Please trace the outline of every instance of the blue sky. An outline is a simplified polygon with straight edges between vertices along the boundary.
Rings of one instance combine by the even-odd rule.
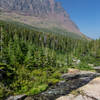
[[[80,31],[90,37],[95,39],[100,37],[100,0],[57,0],[55,1],[59,1],[63,4],[62,5],[67,12],[70,16],[71,19],[77,24],[80,29]]]

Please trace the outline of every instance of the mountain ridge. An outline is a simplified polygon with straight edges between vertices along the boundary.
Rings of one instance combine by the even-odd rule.
[[[56,2],[55,0],[0,0],[0,8],[1,8],[3,12],[4,13],[0,15],[1,19],[5,19],[12,20],[16,21],[16,20],[20,22],[20,21],[26,24],[32,25],[33,26],[37,26],[39,28],[44,28],[49,29],[54,28],[61,29],[65,30],[69,32],[74,32],[76,34],[83,36],[83,35],[80,31],[78,27],[70,18],[67,12],[65,11],[60,2]]]

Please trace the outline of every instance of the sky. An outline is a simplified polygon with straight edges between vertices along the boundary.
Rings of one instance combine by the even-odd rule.
[[[62,5],[67,12],[70,16],[70,17],[78,26],[81,32],[90,37],[96,39],[96,38],[100,38],[100,0],[57,0],[55,1],[59,1],[63,4]]]

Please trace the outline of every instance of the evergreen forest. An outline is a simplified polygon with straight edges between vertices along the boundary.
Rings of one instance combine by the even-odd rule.
[[[46,32],[38,31],[31,27],[26,25],[20,24],[14,22],[0,21],[0,100],[2,100],[11,95],[17,95],[21,94],[34,95],[46,90],[50,85],[54,85],[55,84],[61,80],[60,77],[63,73],[67,73],[68,69],[69,68],[73,68],[81,70],[93,70],[92,66],[100,66],[100,39],[95,40],[91,39],[84,39],[69,37],[62,34],[54,34],[51,32]]]

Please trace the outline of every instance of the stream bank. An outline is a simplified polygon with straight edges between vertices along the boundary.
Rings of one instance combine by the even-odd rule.
[[[72,73],[68,73],[64,74],[61,76],[62,80],[62,81],[58,83],[53,86],[51,86],[45,91],[37,95],[32,96],[28,96],[24,95],[20,96],[20,97],[19,99],[17,95],[17,99],[14,97],[16,96],[12,96],[13,99],[10,98],[12,97],[10,97],[7,99],[6,100],[55,100],[60,97],[63,96],[70,94],[72,91],[77,89],[89,83],[89,82],[97,77],[99,77],[100,75],[99,73],[87,71],[79,71],[81,72]],[[57,99],[60,100],[66,100],[64,99]]]

